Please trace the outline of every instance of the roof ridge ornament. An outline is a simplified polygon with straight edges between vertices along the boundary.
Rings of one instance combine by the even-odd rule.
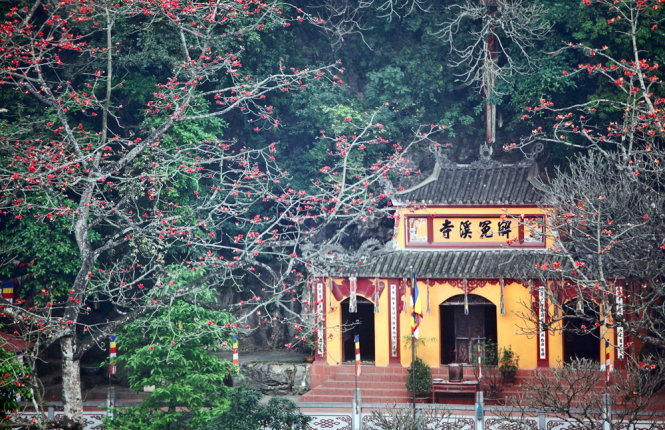
[[[486,142],[481,144],[479,148],[479,159],[473,162],[469,166],[472,168],[480,168],[487,169],[501,167],[505,165],[497,160],[492,159],[493,149],[491,145]]]
[[[479,148],[479,159],[482,161],[490,161],[493,153],[493,148],[486,142],[482,144],[481,144]]]
[[[448,156],[443,147],[444,146],[434,142],[429,145],[428,150],[434,155],[436,164],[441,167],[446,168],[457,167],[457,164],[452,161]]]

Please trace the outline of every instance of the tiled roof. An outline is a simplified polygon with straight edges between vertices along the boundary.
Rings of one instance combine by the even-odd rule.
[[[394,193],[395,204],[406,204],[410,203],[436,205],[537,205],[541,199],[541,192],[529,181],[535,172],[535,165],[523,163],[507,165],[492,161],[487,162],[477,162],[467,165],[462,165],[447,163],[441,166],[438,177],[421,186],[417,186],[405,191]]]
[[[406,276],[410,276],[414,269],[418,278],[457,279],[461,278],[478,279],[493,279],[504,278],[513,279],[535,277],[542,274],[541,270],[535,268],[535,264],[541,264],[548,259],[543,252],[507,250],[485,250],[481,251],[459,250],[446,250],[444,251],[396,251],[365,261],[360,265],[348,266],[340,270],[337,274],[344,276],[400,278]]]
[[[33,344],[29,343],[18,337],[4,332],[0,332],[0,348],[13,352],[18,353],[23,351],[33,346]]]

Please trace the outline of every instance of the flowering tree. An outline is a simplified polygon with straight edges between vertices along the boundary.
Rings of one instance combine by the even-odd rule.
[[[656,410],[648,407],[653,405],[663,377],[664,368],[646,369],[632,364],[627,368],[627,378],[615,378],[606,386],[602,372],[598,372],[597,364],[591,361],[582,359],[565,364],[553,369],[539,369],[534,374],[534,382],[516,395],[509,397],[506,402],[511,408],[504,413],[507,421],[522,422],[534,409],[547,411],[551,416],[573,424],[579,429],[590,430],[601,428],[618,429],[635,427],[644,428],[657,428]],[[606,412],[611,410],[611,415]]]
[[[596,336],[615,345],[617,358],[637,359],[643,367],[660,360],[652,355],[661,355],[665,345],[665,317],[663,280],[665,273],[663,254],[665,247],[663,210],[665,206],[662,190],[665,178],[663,167],[663,102],[659,66],[649,59],[648,44],[659,38],[658,27],[663,5],[661,1],[583,1],[587,5],[608,12],[606,25],[617,34],[615,46],[592,47],[579,43],[568,43],[564,49],[577,51],[592,61],[579,64],[576,71],[564,70],[563,76],[587,75],[602,82],[602,95],[572,106],[558,107],[551,101],[542,99],[538,106],[529,108],[524,118],[542,122],[541,116],[554,119],[551,131],[541,125],[535,128],[532,135],[505,148],[517,148],[532,156],[546,144],[559,144],[583,150],[566,169],[561,169],[545,187],[545,204],[551,209],[553,222],[547,227],[555,242],[550,261],[540,265],[544,280],[555,281],[547,299],[552,306],[545,322],[549,330],[567,329]],[[581,321],[576,328],[566,323],[569,317]],[[611,336],[610,328],[615,330],[616,336]]]
[[[34,264],[35,279],[16,294],[22,299],[2,302],[2,313],[14,331],[34,345],[26,357],[33,360],[49,348],[57,347],[61,350],[65,427],[81,427],[83,409],[79,369],[81,357],[95,346],[105,347],[108,337],[122,326],[179,300],[205,307],[230,310],[243,305],[245,318],[261,313],[262,322],[271,322],[271,310],[282,308],[298,317],[283,301],[291,302],[305,280],[300,245],[332,225],[336,232],[328,240],[340,240],[348,226],[379,214],[384,197],[374,192],[375,185],[392,171],[404,171],[402,154],[410,145],[427,140],[436,127],[417,133],[412,142],[397,145],[381,137],[382,127],[370,115],[355,133],[330,139],[329,163],[307,189],[292,189],[289,173],[279,166],[276,143],[256,148],[222,137],[227,115],[234,111],[251,122],[256,131],[281,126],[269,103],[270,93],[304,89],[310,80],[329,80],[333,86],[338,82],[335,65],[302,70],[278,64],[274,74],[256,77],[243,68],[244,39],[290,25],[290,10],[277,3],[249,0],[189,1],[42,1],[11,7],[3,21],[0,42],[0,82],[4,91],[12,91],[15,104],[7,106],[0,155],[0,206],[5,227],[18,235],[29,229],[35,240],[50,238],[51,244],[33,249],[45,257]],[[254,291],[250,301],[224,306],[216,301],[211,289],[235,288]],[[140,50],[141,44],[127,35],[156,35],[163,37],[161,57]],[[210,329],[233,331],[252,328],[244,318],[221,326],[211,320]],[[127,81],[134,59],[153,76]],[[141,104],[128,104],[128,92],[138,92]],[[30,244],[14,244],[12,253],[21,255]],[[45,261],[53,252],[64,259],[52,259],[48,268]],[[141,85],[151,87],[141,99]]]

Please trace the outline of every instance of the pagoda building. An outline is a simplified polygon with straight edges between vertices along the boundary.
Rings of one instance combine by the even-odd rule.
[[[418,336],[425,341],[417,350],[417,356],[433,368],[442,367],[452,363],[475,364],[479,346],[495,342],[499,350],[509,348],[518,355],[520,369],[556,366],[575,357],[588,358],[599,362],[604,346],[593,333],[584,334],[579,330],[547,330],[548,306],[546,288],[559,287],[542,279],[536,265],[544,261],[544,252],[554,243],[548,228],[548,210],[542,207],[542,194],[537,185],[537,167],[535,163],[524,161],[514,164],[503,164],[492,159],[487,147],[478,161],[468,164],[453,163],[442,154],[436,154],[436,164],[430,176],[419,184],[401,191],[389,190],[396,213],[393,240],[370,253],[361,249],[343,264],[331,265],[327,273],[317,275],[312,287],[315,301],[316,335],[316,364],[336,366],[355,359],[354,337],[359,334],[363,366],[409,366],[412,359],[410,345],[412,308],[410,297],[416,280],[422,303],[422,317]],[[576,324],[572,312],[568,323]],[[612,344],[621,344],[621,338]]]

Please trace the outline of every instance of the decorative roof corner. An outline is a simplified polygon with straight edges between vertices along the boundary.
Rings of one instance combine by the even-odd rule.
[[[524,160],[521,162],[529,165],[529,169],[528,173],[527,180],[532,186],[541,192],[546,193],[547,189],[544,182],[540,178],[539,171],[539,167],[535,160],[531,159],[532,160]]]
[[[407,189],[398,191],[392,188],[393,195],[401,195],[410,193],[438,180],[442,169],[447,168],[453,168],[457,165],[449,159],[440,144],[431,144],[428,149],[435,156],[435,165],[430,175],[426,179],[415,185]]]
[[[368,239],[363,242],[357,250],[353,251],[345,248],[338,244],[321,245],[311,244],[307,244],[303,246],[303,256],[312,266],[311,272],[316,276],[333,273],[346,268],[362,268],[363,264],[387,254],[394,252],[394,248],[387,244],[382,244],[376,239]]]
[[[453,167],[457,164],[450,160],[441,145],[437,143],[434,143],[429,146],[429,150],[434,156],[437,164],[444,168],[449,167]]]
[[[381,176],[379,179],[379,183],[384,189],[387,195],[392,195],[396,193],[396,191],[392,182],[389,178],[385,176]]]

